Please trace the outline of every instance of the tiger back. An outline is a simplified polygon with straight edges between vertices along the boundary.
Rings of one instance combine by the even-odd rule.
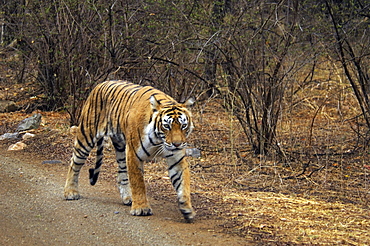
[[[153,87],[138,85],[124,81],[107,81],[98,85],[93,89],[85,103],[81,113],[79,126],[77,130],[71,162],[67,176],[64,192],[66,200],[75,200],[80,198],[78,187],[78,179],[80,171],[92,149],[97,146],[96,162],[95,167],[89,170],[90,176],[90,184],[94,185],[97,181],[101,169],[103,157],[103,141],[105,136],[110,137],[116,152],[116,160],[118,164],[118,172],[117,179],[119,191],[125,205],[131,205],[131,215],[152,215],[152,210],[147,198],[143,174],[143,163],[156,157],[163,157],[167,160],[169,177],[176,191],[180,210],[187,221],[192,221],[195,215],[194,209],[192,208],[190,196],[190,173],[184,149],[187,145],[186,138],[191,132],[193,128],[192,116],[188,108],[195,102],[192,98],[183,103],[178,103],[171,97]]]

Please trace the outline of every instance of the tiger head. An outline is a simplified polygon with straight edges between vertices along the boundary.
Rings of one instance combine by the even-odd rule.
[[[191,132],[194,127],[193,125],[191,113],[188,109],[190,107],[194,104],[195,100],[192,98],[188,99],[185,103],[165,103],[161,104],[153,95],[150,100],[155,120],[155,135],[163,141],[165,149],[172,151],[184,149],[187,145],[186,138]]]

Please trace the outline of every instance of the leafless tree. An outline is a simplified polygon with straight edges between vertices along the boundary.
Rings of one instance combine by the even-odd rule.
[[[337,56],[347,78],[351,85],[358,102],[362,115],[367,127],[368,132],[370,129],[370,102],[369,98],[370,94],[370,59],[370,30],[369,26],[370,10],[370,3],[367,1],[360,1],[337,3],[330,1],[325,1],[325,4],[333,32],[332,36],[335,38],[335,48]]]
[[[241,124],[252,146],[255,153],[266,154],[272,150],[281,152],[276,140],[276,127],[281,112],[283,100],[287,86],[287,77],[294,69],[296,64],[295,57],[290,56],[290,50],[297,50],[299,30],[299,1],[262,1],[257,3],[248,1],[234,2],[225,0],[216,2],[213,11],[215,17],[222,17],[222,22],[218,19],[218,28],[210,38],[215,48],[210,49],[211,55],[207,55],[208,60],[216,60],[219,67],[217,85],[218,90],[224,99],[225,105],[237,118]],[[207,67],[206,75],[210,74],[211,69]]]
[[[368,71],[369,37],[368,33],[369,3],[364,0],[338,4],[331,1],[319,1],[278,0],[274,1],[194,0],[177,1],[111,0],[81,1],[71,0],[55,1],[17,0],[4,2],[0,0],[3,8],[0,14],[6,32],[0,38],[9,44],[14,39],[19,40],[19,50],[23,55],[24,64],[33,64],[37,71],[37,80],[44,89],[46,109],[64,108],[70,112],[72,125],[77,122],[81,104],[95,84],[107,79],[128,79],[136,83],[153,85],[168,93],[181,102],[192,94],[199,98],[203,95],[217,95],[222,98],[223,104],[239,121],[255,153],[262,154],[274,153],[283,154],[276,131],[277,124],[281,117],[284,102],[312,79],[317,57],[332,53],[334,39],[338,57],[349,79],[369,128]],[[293,76],[302,70],[307,74],[301,78]],[[20,70],[20,79],[25,70]]]

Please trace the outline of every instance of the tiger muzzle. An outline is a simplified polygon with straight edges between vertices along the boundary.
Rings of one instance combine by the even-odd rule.
[[[187,145],[187,143],[185,142],[175,142],[169,143],[165,142],[165,148],[168,150],[172,151],[184,149]]]

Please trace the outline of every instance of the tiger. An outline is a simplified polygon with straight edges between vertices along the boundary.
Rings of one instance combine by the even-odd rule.
[[[91,92],[82,108],[78,126],[75,133],[74,147],[64,189],[64,196],[66,200],[76,200],[80,198],[78,187],[78,180],[80,171],[91,151],[96,146],[96,153],[95,168],[89,169],[89,181],[92,186],[97,182],[103,161],[104,136],[110,138],[115,150],[118,173],[117,177],[118,189],[124,205],[131,205],[130,214],[136,216],[148,216],[153,214],[152,209],[148,200],[143,175],[144,171],[143,167],[144,163],[156,157],[164,157],[167,161],[169,178],[176,192],[179,209],[187,222],[192,222],[196,213],[191,204],[190,183],[190,172],[186,154],[187,138],[194,128],[190,107],[195,103],[193,96],[183,103],[179,103],[171,97],[163,92],[150,86],[144,86],[121,80],[115,81],[108,81],[98,84]]]

